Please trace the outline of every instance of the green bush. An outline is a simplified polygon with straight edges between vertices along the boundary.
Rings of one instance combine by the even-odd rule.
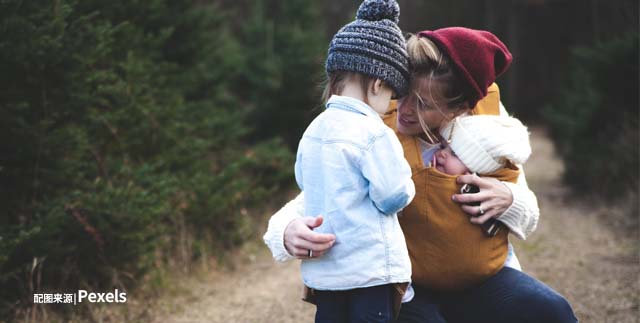
[[[250,1],[252,10],[247,21],[242,21],[238,29],[242,36],[244,46],[252,48],[247,54],[247,68],[243,74],[246,83],[243,87],[246,97],[257,104],[250,120],[257,126],[253,138],[260,138],[267,136],[281,135],[289,147],[295,150],[302,134],[318,110],[321,93],[319,86],[324,76],[324,60],[328,43],[318,15],[320,3],[304,0],[256,0]]]
[[[0,317],[8,315],[19,305],[29,305],[34,292],[71,292],[82,286],[100,289],[135,286],[135,281],[157,261],[157,250],[174,250],[186,230],[195,244],[220,251],[238,244],[254,232],[246,230],[253,217],[245,210],[258,207],[292,185],[292,154],[277,133],[285,127],[275,110],[296,111],[295,118],[287,120],[295,127],[305,127],[304,112],[317,103],[312,76],[322,71],[319,29],[314,24],[317,9],[310,4],[292,20],[275,22],[274,16],[261,11],[269,7],[250,8],[247,19],[241,3],[224,7],[199,1],[131,1],[75,0],[38,1],[0,0],[0,193]],[[291,15],[304,1],[276,1],[280,15]],[[194,246],[186,258],[196,258],[204,254]],[[280,128],[268,133],[269,123],[278,124]]]
[[[613,201],[618,197],[624,197],[638,192],[639,169],[639,129],[638,108],[639,70],[638,65],[639,49],[639,37],[637,33],[631,33],[617,39],[597,44],[591,48],[576,48],[572,52],[569,68],[569,79],[565,86],[561,88],[559,99],[543,111],[551,129],[553,138],[566,165],[565,181],[578,192],[590,192]]]

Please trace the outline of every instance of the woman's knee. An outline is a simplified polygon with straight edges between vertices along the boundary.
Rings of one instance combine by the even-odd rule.
[[[509,299],[506,303],[511,304],[506,308],[507,317],[516,321],[533,322],[577,322],[572,307],[566,299],[556,291],[542,282],[524,273],[513,270],[504,270],[501,282],[506,287],[504,298]]]
[[[537,318],[536,321],[545,322],[554,323],[577,322],[577,319],[570,304],[564,297],[553,290],[549,289],[532,297],[529,301],[530,313],[536,313]]]

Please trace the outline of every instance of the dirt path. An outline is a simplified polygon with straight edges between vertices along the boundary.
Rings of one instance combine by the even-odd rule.
[[[613,210],[604,208],[580,206],[566,199],[566,192],[558,182],[563,169],[562,163],[556,158],[550,141],[539,131],[534,131],[532,138],[533,156],[525,167],[530,186],[537,192],[541,209],[541,219],[536,233],[527,241],[514,241],[517,253],[525,271],[550,285],[568,298],[581,322],[637,322],[639,317],[638,294],[640,290],[639,275],[638,222],[625,220],[620,214],[626,211],[624,206]],[[251,245],[238,255],[240,265],[233,271],[216,271],[201,277],[180,281],[180,291],[161,296],[151,312],[156,314],[152,322],[225,322],[288,323],[313,322],[314,307],[301,301],[301,286],[297,262],[274,264],[263,245]]]

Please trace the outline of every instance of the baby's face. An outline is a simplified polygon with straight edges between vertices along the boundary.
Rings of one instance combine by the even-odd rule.
[[[469,170],[455,154],[447,144],[443,149],[441,149],[435,153],[436,165],[436,169],[441,172],[451,175],[462,175],[470,172]]]

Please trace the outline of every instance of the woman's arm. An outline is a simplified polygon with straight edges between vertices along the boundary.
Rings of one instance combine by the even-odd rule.
[[[520,164],[520,174],[518,178],[517,183],[503,182],[511,191],[513,198],[513,202],[507,210],[500,215],[497,219],[504,223],[511,231],[515,235],[520,239],[524,240],[536,229],[540,213],[536,196],[534,192],[529,189],[523,168]]]
[[[335,236],[331,234],[322,234],[311,231],[312,229],[321,225],[323,220],[322,216],[314,217],[304,217],[304,196],[301,192],[296,198],[289,202],[270,218],[267,230],[263,237],[266,244],[269,248],[275,260],[283,262],[289,260],[297,258],[307,258],[309,250],[313,250],[313,257],[317,257],[323,254],[332,246],[335,241]]]
[[[536,196],[533,191],[529,189],[525,175],[524,169],[522,165],[516,165],[520,168],[520,173],[516,184],[508,182],[503,182],[511,191],[513,198],[513,202],[508,209],[499,215],[498,219],[510,228],[511,232],[519,238],[524,240],[536,229],[540,213]],[[500,115],[510,115],[500,100],[499,105]]]
[[[474,175],[463,175],[458,177],[458,183],[463,184],[472,184],[480,187],[480,192],[472,194],[455,194],[452,199],[461,204],[463,211],[473,216],[470,220],[472,223],[479,224],[483,223],[490,218],[496,218],[505,224],[511,231],[514,235],[523,240],[527,238],[536,228],[539,216],[539,210],[535,194],[528,187],[522,173],[517,184],[499,181],[494,178],[485,178]],[[474,202],[480,202],[484,214],[480,215],[480,206],[467,205]]]

